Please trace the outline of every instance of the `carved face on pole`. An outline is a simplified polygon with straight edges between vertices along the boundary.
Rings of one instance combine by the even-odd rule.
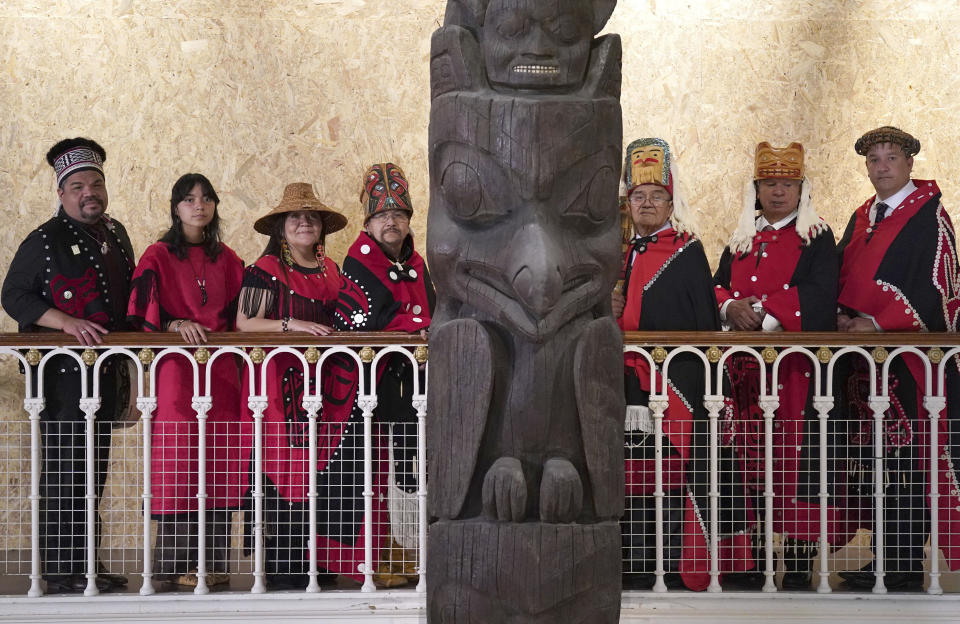
[[[530,89],[575,88],[583,82],[589,57],[592,37],[592,4],[584,0],[490,0],[482,28],[481,45],[488,78],[494,86],[516,89]]]

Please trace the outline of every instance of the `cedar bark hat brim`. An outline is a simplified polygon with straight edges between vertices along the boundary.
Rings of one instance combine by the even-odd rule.
[[[285,189],[281,202],[269,212],[255,221],[254,226],[255,231],[268,236],[272,234],[274,221],[292,212],[303,211],[312,211],[320,213],[323,223],[323,232],[324,236],[343,229],[348,222],[347,217],[327,206],[316,197],[310,184],[306,183],[291,183]]]

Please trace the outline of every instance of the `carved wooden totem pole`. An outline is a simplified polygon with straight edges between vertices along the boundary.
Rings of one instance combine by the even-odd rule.
[[[623,339],[610,313],[610,295],[620,268],[620,227],[617,199],[622,135],[619,36],[595,38],[613,11],[616,0],[448,0],[445,24],[432,38],[431,73],[429,259],[439,298],[431,330],[431,371],[428,414],[429,508],[433,520],[428,536],[428,618],[431,623],[613,623],[619,621],[621,564],[619,519],[623,510]]]

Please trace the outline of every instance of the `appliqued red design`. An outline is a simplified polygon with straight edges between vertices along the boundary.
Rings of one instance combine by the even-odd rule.
[[[86,318],[84,311],[87,305],[99,297],[96,280],[97,274],[93,268],[89,268],[80,278],[69,278],[62,275],[55,276],[50,282],[51,293],[57,309],[71,316],[78,318]],[[105,321],[107,316],[104,312],[94,316],[102,316]],[[88,320],[98,320],[92,317]]]

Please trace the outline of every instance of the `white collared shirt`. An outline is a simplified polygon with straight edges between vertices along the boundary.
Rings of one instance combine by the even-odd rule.
[[[902,205],[904,200],[917,189],[917,188],[911,179],[907,184],[897,192],[884,200],[875,197],[874,201],[869,211],[869,218],[871,225],[875,224],[876,214],[877,210],[876,207],[881,201],[889,207],[887,212],[885,218],[889,216]]]
[[[772,224],[761,214],[757,219],[755,223],[756,231],[758,232],[762,231],[764,227],[771,225],[776,230],[781,229],[798,217],[798,210],[794,210],[790,215]]]

